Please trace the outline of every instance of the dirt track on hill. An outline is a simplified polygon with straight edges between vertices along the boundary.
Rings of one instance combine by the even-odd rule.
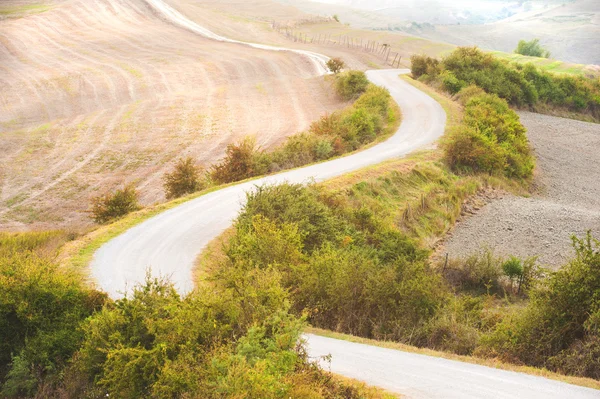
[[[449,253],[451,257],[464,256],[487,246],[499,255],[515,255],[521,257],[539,256],[540,263],[557,268],[574,256],[570,238],[573,233],[581,238],[590,229],[598,239],[600,232],[600,124],[587,123],[537,114],[522,112],[521,120],[528,130],[528,135],[538,160],[536,182],[539,187],[538,193],[529,198],[523,198],[507,195],[490,203],[474,215],[459,223],[450,235],[441,251]]]
[[[170,24],[160,18],[141,0],[77,0],[57,3],[48,11],[0,22],[0,229],[46,228],[89,223],[85,214],[91,196],[132,181],[139,187],[144,205],[163,199],[161,176],[176,157],[190,155],[206,165],[222,157],[226,145],[246,135],[255,135],[259,144],[267,148],[280,142],[286,137],[307,128],[311,121],[342,106],[311,62],[301,55],[260,50],[236,44],[213,41]]]

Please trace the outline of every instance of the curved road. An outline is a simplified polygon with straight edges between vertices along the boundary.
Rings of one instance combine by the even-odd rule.
[[[424,355],[406,352],[318,336],[310,334],[306,336],[310,357],[316,357],[331,354],[331,365],[322,361],[323,367],[335,373],[366,382],[410,398],[483,399],[600,399],[600,391],[589,388],[581,387],[541,377]]]
[[[92,274],[101,287],[114,297],[126,291],[128,285],[144,281],[146,270],[150,269],[154,275],[169,276],[180,292],[188,292],[193,288],[192,269],[196,258],[207,244],[229,227],[243,205],[247,191],[258,185],[284,183],[304,183],[313,180],[318,182],[393,158],[400,157],[439,138],[444,132],[446,116],[441,106],[430,97],[398,77],[408,70],[379,70],[366,72],[368,77],[374,84],[386,87],[402,110],[403,120],[400,128],[390,139],[361,152],[345,157],[322,163],[269,176],[219,190],[197,198],[145,221],[105,244],[96,253],[92,262]]]
[[[208,243],[229,227],[243,205],[246,192],[261,184],[276,184],[284,182],[303,183],[311,180],[320,181],[406,154],[435,140],[443,134],[446,117],[440,105],[431,98],[399,78],[400,70],[367,71],[367,75],[373,83],[387,88],[402,110],[404,118],[401,127],[389,140],[361,152],[339,159],[286,172],[230,187],[197,198],[145,221],[105,244],[97,251],[91,266],[93,275],[101,287],[115,298],[128,290],[128,286],[143,281],[148,268],[155,275],[169,276],[181,292],[185,293],[193,288],[191,271],[197,256]],[[343,341],[307,334],[309,354],[314,357],[332,354],[331,371],[416,398],[600,398],[600,391],[579,387],[542,378],[459,362]],[[328,58],[315,53],[237,42],[216,35],[192,22],[160,0],[147,0],[148,4],[167,21],[212,39],[249,45],[267,50],[290,51],[307,56],[322,75],[328,72],[324,64]]]

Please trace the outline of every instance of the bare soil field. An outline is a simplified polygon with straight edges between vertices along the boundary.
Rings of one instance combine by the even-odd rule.
[[[39,4],[20,0],[10,0],[1,4],[7,15],[0,23],[0,229],[13,230],[89,224],[86,212],[90,197],[125,183],[135,182],[141,192],[143,205],[163,199],[161,176],[176,157],[190,155],[207,166],[221,157],[227,144],[247,135],[255,135],[263,148],[275,145],[290,135],[307,128],[312,120],[343,106],[322,77],[318,77],[313,65],[304,57],[287,52],[270,52],[240,45],[211,41],[162,21],[142,0],[95,0],[47,1],[33,11],[28,7]],[[219,26],[252,31],[256,24],[229,18],[198,6],[181,10]],[[222,27],[223,34],[232,32]]]
[[[528,134],[538,160],[536,182],[539,187],[538,192],[530,198],[523,198],[505,194],[494,200],[473,215],[459,222],[439,251],[448,252],[451,257],[466,256],[485,247],[492,248],[497,255],[515,255],[521,257],[539,256],[539,263],[556,268],[573,256],[570,237],[574,234],[581,237],[590,229],[596,237],[600,236],[600,141],[600,124],[587,123],[537,114],[521,112],[521,120],[528,130]]]

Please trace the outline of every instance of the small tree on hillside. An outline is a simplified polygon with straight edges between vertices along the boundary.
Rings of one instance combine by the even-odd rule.
[[[105,223],[137,210],[141,208],[138,203],[138,195],[137,191],[133,185],[126,185],[123,189],[119,189],[113,193],[107,193],[96,197],[92,199],[91,217],[95,222],[100,224]]]
[[[542,47],[539,42],[539,39],[534,39],[530,41],[520,40],[516,49],[515,48],[515,53],[527,56],[539,57],[546,58],[550,58],[550,52]]]
[[[334,74],[338,74],[345,66],[345,65],[344,61],[340,58],[331,58],[326,64],[326,65]]]
[[[258,160],[261,154],[257,147],[254,139],[248,137],[236,144],[228,144],[226,151],[226,156],[222,161],[211,168],[210,176],[216,183],[227,183],[241,180],[258,175],[264,172],[260,167]]]
[[[194,161],[191,157],[179,159],[171,172],[165,174],[164,179],[163,177],[166,198],[169,199],[175,198],[198,191],[204,187],[200,178],[202,170]]]

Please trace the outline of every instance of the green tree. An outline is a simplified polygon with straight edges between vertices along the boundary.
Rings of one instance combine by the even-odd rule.
[[[548,58],[550,57],[550,52],[542,47],[539,42],[539,39],[533,39],[530,41],[520,40],[517,47],[514,52],[521,55],[537,57]]]

